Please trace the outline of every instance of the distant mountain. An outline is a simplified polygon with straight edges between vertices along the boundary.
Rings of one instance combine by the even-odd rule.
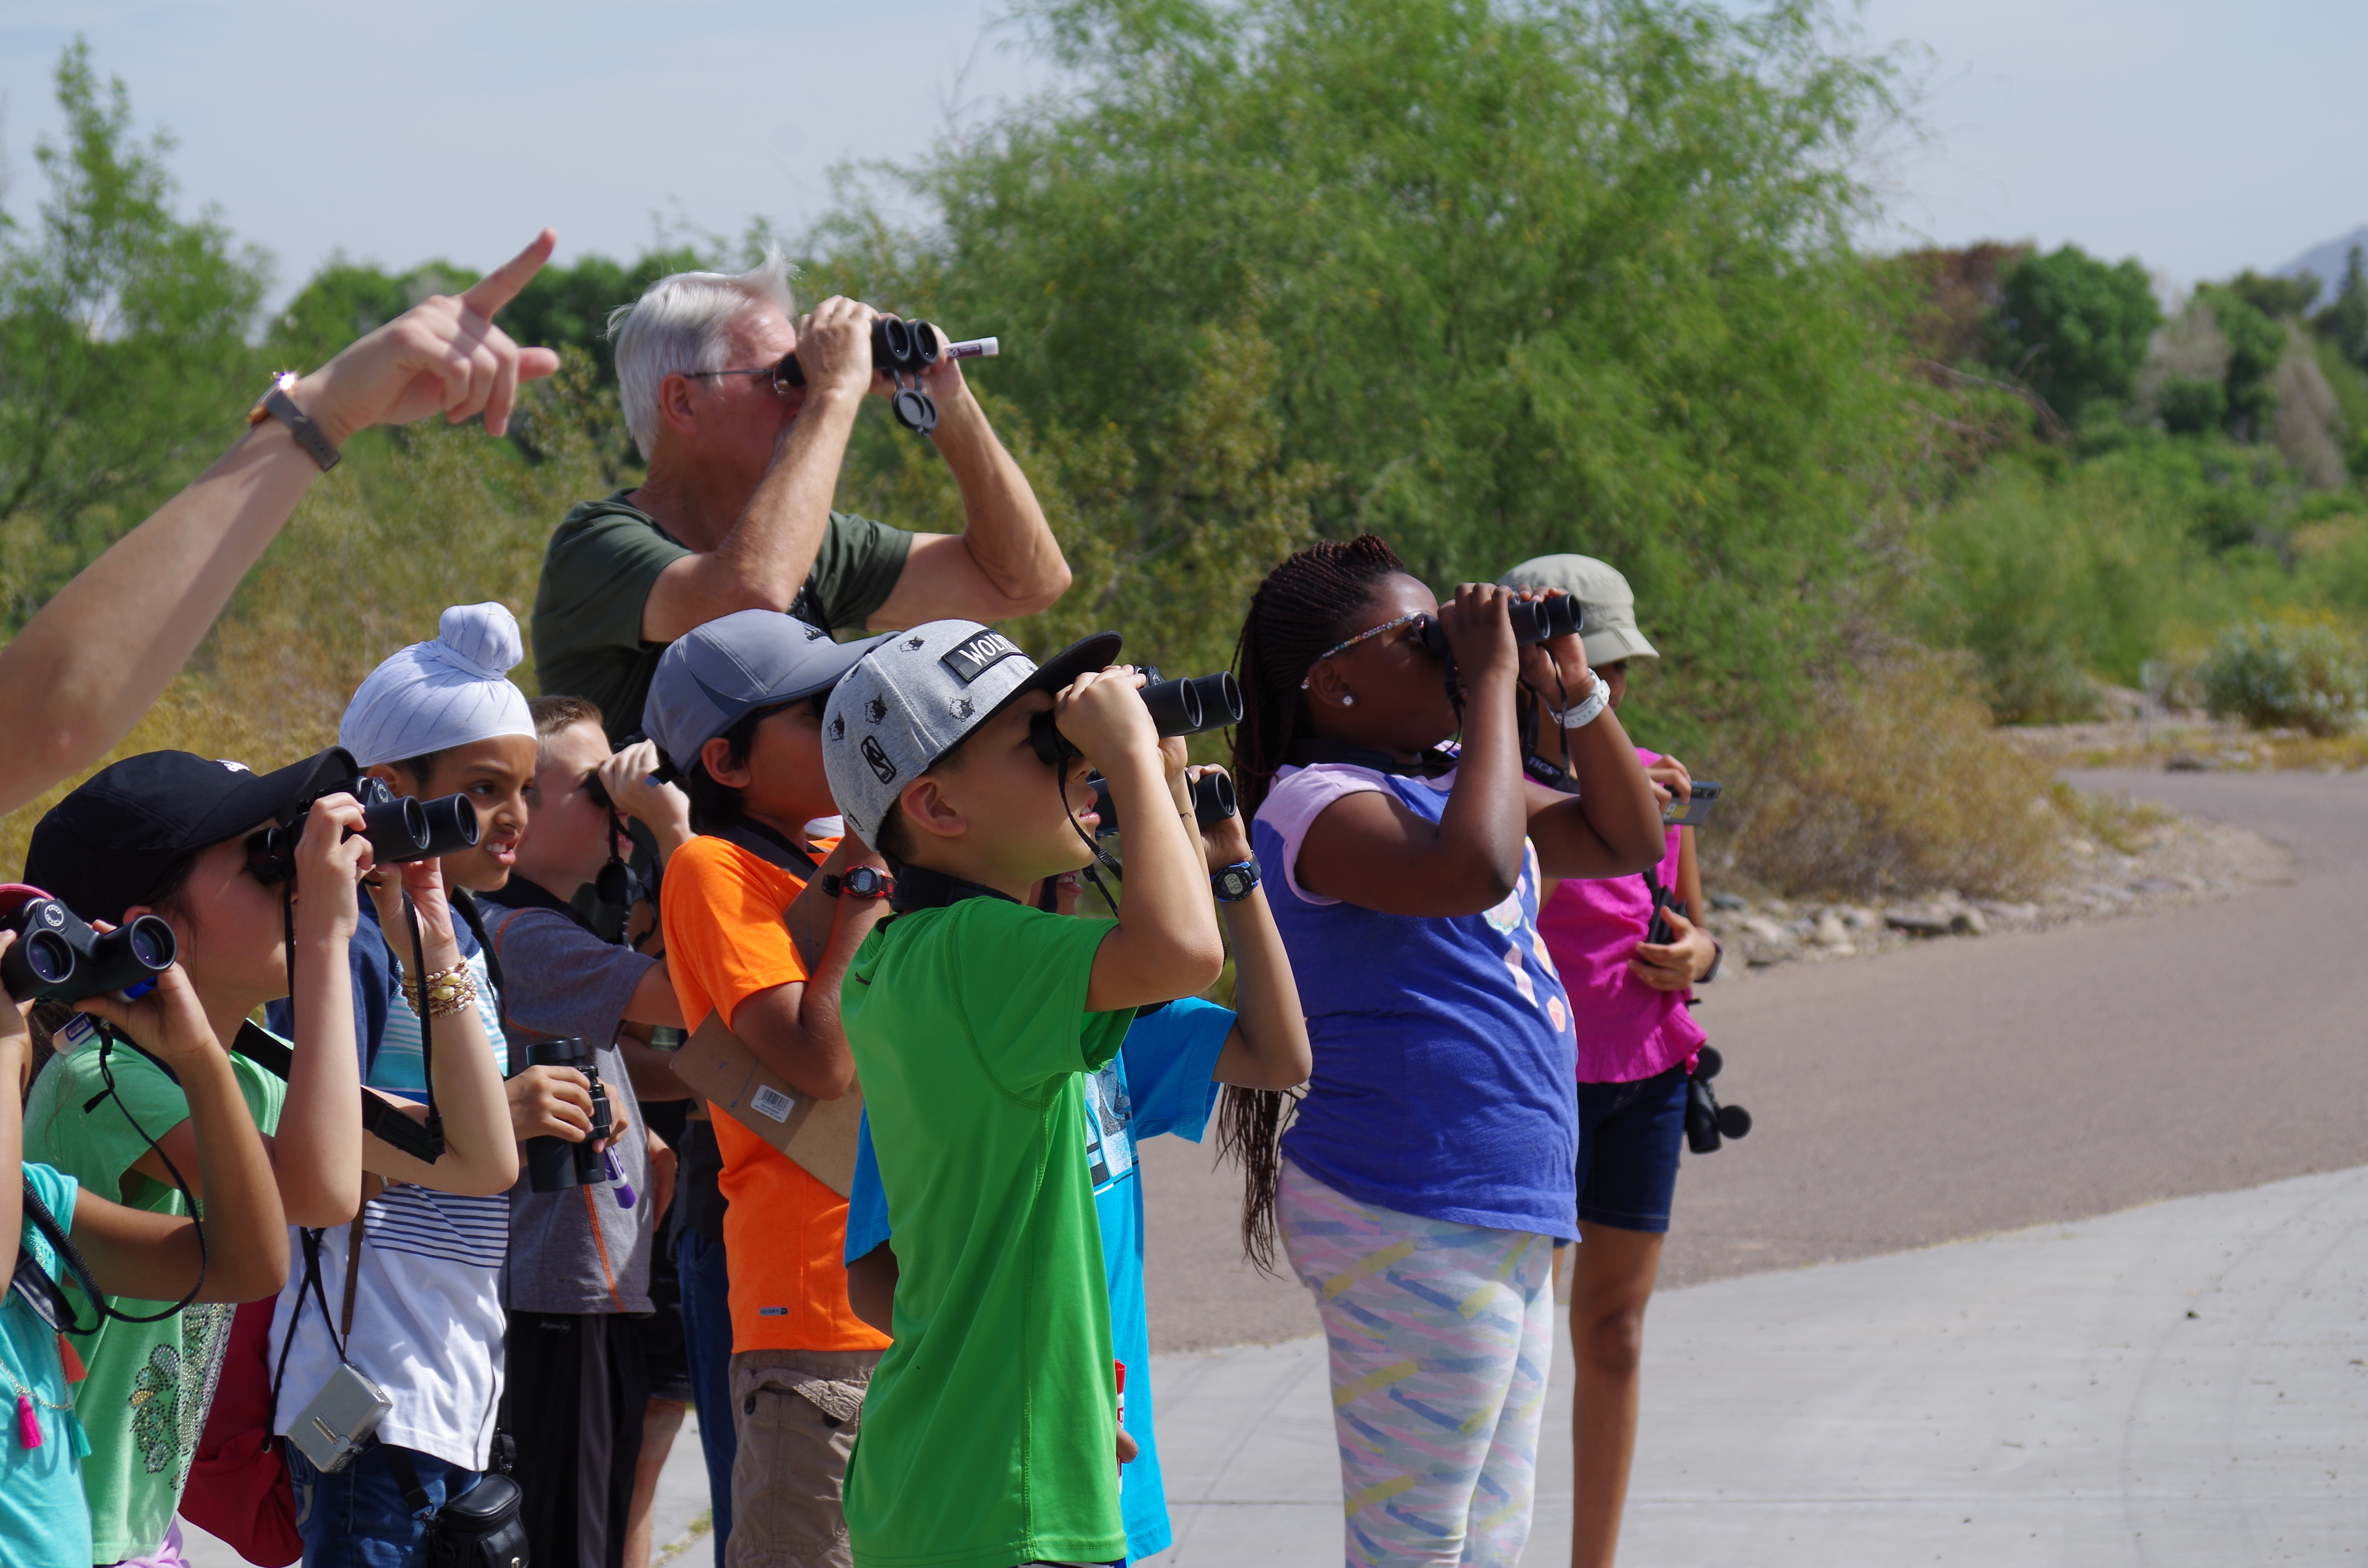
[[[2363,224],[2346,235],[2322,243],[2274,270],[2274,276],[2292,277],[2307,270],[2319,279],[2323,289],[2313,304],[2323,306],[2331,300],[2344,275],[2350,250],[2356,245],[2368,252],[2368,224]]]

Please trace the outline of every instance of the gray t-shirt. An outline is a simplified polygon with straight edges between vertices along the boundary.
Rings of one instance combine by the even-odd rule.
[[[487,929],[504,971],[504,1024],[512,1046],[512,1072],[526,1065],[529,1041],[574,1036],[594,1045],[597,1067],[613,1109],[632,1123],[611,1150],[637,1198],[632,1209],[621,1208],[615,1185],[535,1193],[524,1171],[510,1192],[507,1305],[515,1311],[583,1314],[650,1312],[649,1279],[655,1227],[646,1139],[623,1055],[615,1043],[626,1004],[655,960],[601,939],[565,915],[538,906],[514,910],[485,899]]]

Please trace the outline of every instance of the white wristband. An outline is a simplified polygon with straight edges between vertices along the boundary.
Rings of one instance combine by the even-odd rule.
[[[1583,700],[1570,709],[1554,712],[1554,719],[1565,731],[1582,728],[1600,715],[1609,706],[1610,693],[1609,682],[1600,674],[1595,674],[1592,689]]]

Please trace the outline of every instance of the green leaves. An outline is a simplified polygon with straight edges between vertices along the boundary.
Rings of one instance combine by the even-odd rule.
[[[2054,252],[2027,257],[2005,276],[2002,328],[2010,346],[2009,361],[2029,367],[2021,372],[2067,424],[2077,425],[2085,407],[2094,401],[2126,401],[2145,358],[2150,337],[2164,319],[2145,269],[2134,257],[2111,266],[2067,244]]]
[[[264,260],[256,252],[234,250],[228,232],[211,212],[186,222],[173,212],[174,186],[163,161],[172,143],[161,131],[143,144],[135,140],[128,96],[120,80],[101,85],[79,40],[63,55],[55,76],[66,136],[37,145],[36,160],[51,188],[36,222],[0,226],[0,586],[8,620],[20,620],[90,554],[129,526],[202,459],[236,437],[241,412],[261,390],[261,363],[246,338],[265,286]]]

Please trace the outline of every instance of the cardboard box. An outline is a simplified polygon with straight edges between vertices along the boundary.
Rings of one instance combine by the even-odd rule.
[[[777,1149],[843,1198],[850,1194],[863,1101],[859,1087],[834,1100],[818,1100],[799,1092],[768,1067],[721,1022],[720,1012],[712,1012],[668,1062],[678,1080],[713,1106]]]

